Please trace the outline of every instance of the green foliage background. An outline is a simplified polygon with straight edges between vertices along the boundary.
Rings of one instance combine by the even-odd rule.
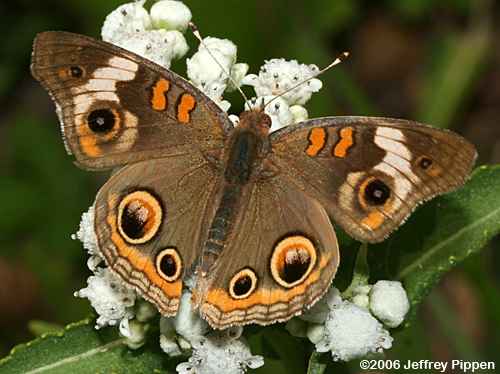
[[[499,4],[488,0],[418,0],[373,2],[368,0],[270,0],[246,1],[236,0],[186,1],[202,34],[232,39],[238,46],[239,60],[249,63],[251,72],[256,72],[265,58],[284,57],[325,66],[342,50],[351,50],[350,60],[321,77],[325,87],[307,104],[311,117],[329,115],[380,115],[418,120],[462,133],[479,148],[479,164],[500,164],[500,56],[495,42],[499,37]],[[77,228],[81,213],[91,205],[96,192],[107,176],[78,170],[64,151],[53,106],[44,91],[29,75],[31,44],[36,32],[48,30],[66,30],[98,37],[105,16],[123,2],[94,0],[51,0],[40,2],[23,0],[0,3],[0,27],[2,38],[0,52],[0,213],[0,357],[5,356],[14,345],[32,339],[36,333],[47,331],[47,324],[28,321],[41,320],[61,326],[87,317],[91,312],[88,302],[74,298],[72,292],[84,286],[88,274],[84,249],[69,237]],[[386,354],[389,358],[446,360],[453,359],[498,361],[500,341],[499,255],[500,207],[500,171],[497,166],[476,171],[469,186],[458,193],[440,198],[417,211],[401,229],[384,243],[368,248],[372,279],[387,278],[405,280],[414,306],[409,326],[394,333],[396,345]],[[135,370],[134,362],[145,362],[136,372],[173,367],[153,346],[131,354],[110,331],[99,335],[83,324],[74,326],[61,337],[53,336],[33,345],[35,349],[19,348],[17,362],[28,362],[58,346],[71,350],[71,336],[77,336],[82,350],[86,352],[104,344],[112,344],[102,362],[102,372]],[[266,330],[251,330],[251,342],[255,349],[266,355],[266,364],[260,372],[303,373],[306,369],[310,349],[302,340],[288,337],[281,327],[273,327]],[[358,244],[341,234],[343,264],[337,285],[342,288],[348,285]],[[359,373],[357,362],[346,364],[328,364],[327,373]],[[0,373],[25,372],[30,369],[8,365],[0,367]],[[94,372],[84,364],[64,367],[61,371]],[[241,109],[242,100],[233,94],[233,113]],[[179,61],[172,68],[183,75],[186,65]],[[192,35],[187,35],[192,54],[197,44]],[[424,298],[439,280],[429,297]]]

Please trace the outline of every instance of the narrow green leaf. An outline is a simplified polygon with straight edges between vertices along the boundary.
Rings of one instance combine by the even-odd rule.
[[[83,373],[151,373],[155,371],[165,370],[165,363],[167,355],[161,352],[158,344],[145,347],[135,351],[130,350],[124,343],[124,339],[118,336],[115,329],[106,329],[97,332],[87,320],[66,327],[62,332],[55,334],[47,334],[34,341],[15,347],[9,356],[0,361],[0,373],[16,374],[21,373],[26,374],[45,373],[56,374],[70,373],[74,374]]]

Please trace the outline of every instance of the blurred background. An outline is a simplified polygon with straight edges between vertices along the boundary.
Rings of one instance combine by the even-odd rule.
[[[249,63],[251,72],[256,73],[264,59],[279,57],[325,66],[346,49],[352,54],[346,62],[322,76],[323,88],[307,105],[311,117],[330,115],[379,115],[412,119],[457,131],[474,143],[479,151],[479,164],[500,163],[500,49],[496,47],[500,36],[500,3],[492,0],[387,0],[375,2],[367,0],[264,0],[246,1],[236,0],[186,1],[202,34],[231,39],[238,47],[239,61]],[[61,325],[84,318],[91,313],[89,302],[72,297],[73,292],[85,286],[87,275],[86,254],[79,242],[71,240],[70,235],[77,230],[81,214],[90,206],[99,187],[108,178],[106,173],[89,173],[76,168],[64,150],[53,105],[44,90],[30,76],[29,68],[32,40],[37,32],[48,30],[65,30],[98,37],[105,16],[123,2],[112,0],[46,0],[42,2],[20,0],[0,2],[0,29],[3,36],[0,51],[0,358],[16,344],[32,339],[37,319]],[[394,347],[387,355],[394,358],[447,360],[451,359],[498,360],[500,341],[500,241],[497,237],[478,255],[471,257],[446,276],[420,309],[417,319],[410,328],[397,333]],[[238,112],[242,107],[242,99],[233,94],[231,112]],[[192,35],[187,35],[192,54],[198,45]],[[173,69],[184,75],[185,62],[173,64]],[[344,365],[338,372],[356,372],[352,365]]]

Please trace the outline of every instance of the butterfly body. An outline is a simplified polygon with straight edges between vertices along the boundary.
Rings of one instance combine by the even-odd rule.
[[[88,37],[64,32],[46,32],[38,35],[34,44],[32,72],[55,100],[67,148],[81,167],[94,170],[119,168],[98,192],[95,202],[95,229],[100,253],[111,270],[168,317],[177,313],[183,288],[192,279],[193,305],[214,328],[255,323],[263,325],[286,320],[310,307],[328,290],[340,262],[337,240],[329,217],[356,239],[369,242],[381,241],[401,224],[419,203],[461,186],[469,175],[476,156],[475,147],[457,134],[402,120],[372,117],[329,117],[310,120],[269,133],[271,119],[259,109],[242,112],[238,126],[234,127],[226,114],[202,92],[178,75],[128,51]]]

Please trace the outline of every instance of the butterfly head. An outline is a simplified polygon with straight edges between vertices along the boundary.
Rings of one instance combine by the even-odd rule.
[[[239,117],[240,118],[239,127],[242,128],[246,128],[252,130],[261,135],[264,136],[268,134],[272,123],[271,119],[263,110],[259,109],[253,109],[242,112]]]

